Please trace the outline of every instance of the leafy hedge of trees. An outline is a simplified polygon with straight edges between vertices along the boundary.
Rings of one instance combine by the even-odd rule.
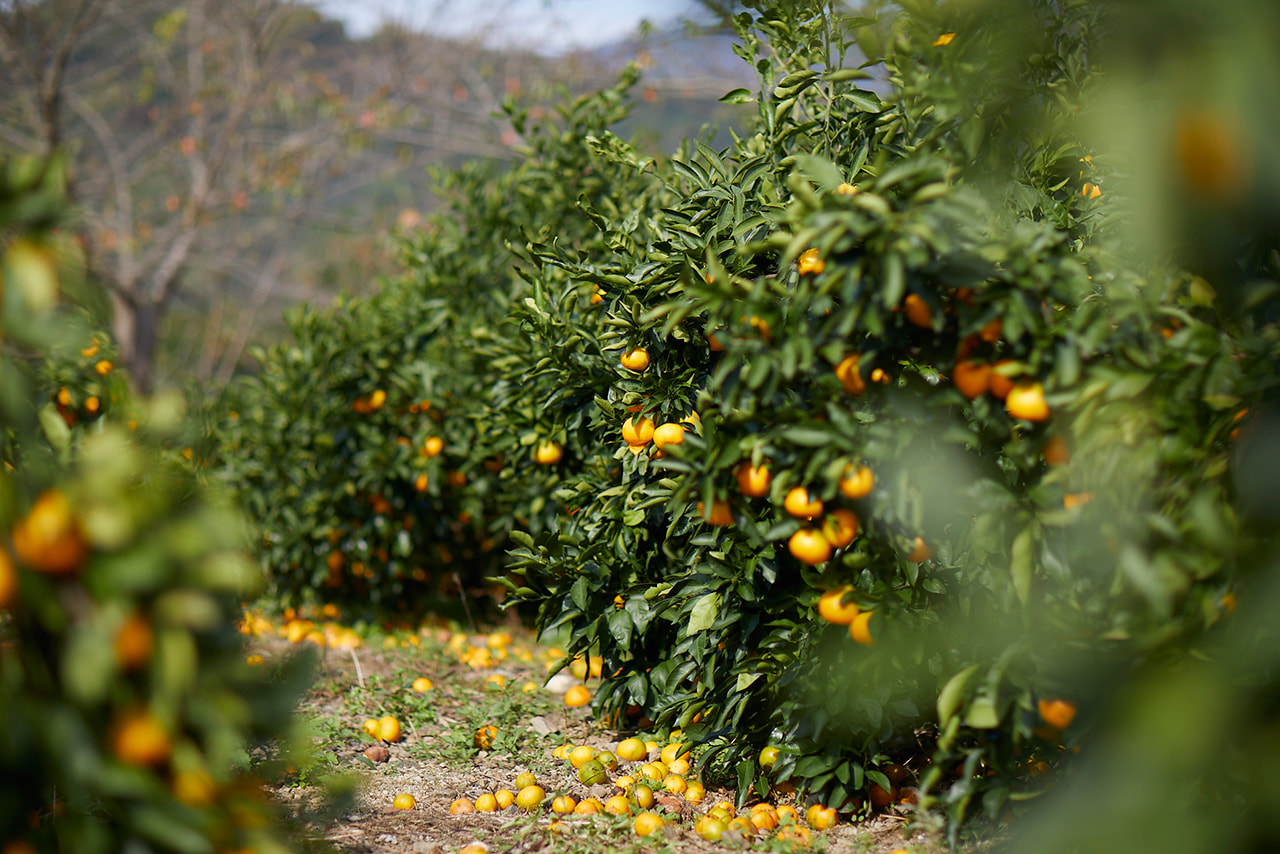
[[[452,206],[405,246],[406,276],[372,297],[294,316],[295,343],[262,354],[263,373],[241,387],[222,456],[263,527],[263,549],[277,593],[420,604],[445,574],[465,588],[505,569],[506,602],[534,610],[539,628],[569,632],[568,653],[604,657],[596,710],[625,725],[644,716],[695,741],[705,773],[737,784],[740,800],[790,784],[852,812],[906,800],[957,823],[979,806],[993,817],[1044,789],[1045,771],[1071,761],[1126,674],[1185,657],[1222,635],[1263,545],[1258,501],[1239,489],[1275,381],[1274,246],[1238,207],[1253,172],[1233,125],[1211,109],[1173,109],[1174,143],[1157,149],[1178,204],[1236,221],[1246,247],[1234,262],[1137,239],[1142,185],[1103,149],[1091,124],[1108,115],[1100,75],[1116,32],[1097,3],[903,4],[904,13],[857,18],[830,4],[759,2],[737,15],[741,56],[757,70],[760,85],[725,97],[757,105],[756,123],[723,151],[695,138],[669,159],[648,158],[608,130],[625,111],[629,76],[613,89],[563,105],[551,121],[535,122],[510,103],[507,112],[528,143],[523,160],[505,173],[469,168],[443,179]],[[858,45],[880,65],[845,65]],[[757,759],[766,744],[782,749],[772,764]]]

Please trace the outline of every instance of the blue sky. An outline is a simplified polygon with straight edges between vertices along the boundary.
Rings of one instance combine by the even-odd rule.
[[[396,21],[409,27],[446,35],[461,36],[484,32],[489,43],[495,46],[520,46],[550,53],[575,48],[591,48],[634,33],[642,18],[659,25],[689,16],[697,6],[692,0],[480,0],[312,0],[314,5],[328,15],[344,21],[350,35],[360,37],[374,32],[383,20]]]

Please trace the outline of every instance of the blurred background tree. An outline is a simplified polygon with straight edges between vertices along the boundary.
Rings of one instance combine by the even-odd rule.
[[[106,294],[97,307],[97,325],[111,329],[136,388],[144,390],[188,379],[220,386],[238,369],[250,338],[277,330],[283,306],[300,301],[326,301],[340,289],[362,292],[395,263],[387,231],[417,227],[431,201],[426,165],[454,165],[467,158],[509,160],[522,140],[498,108],[505,97],[548,101],[556,87],[581,89],[585,80],[600,79],[638,48],[628,41],[609,51],[563,56],[491,48],[483,41],[488,16],[501,16],[501,5],[484,11],[470,35],[433,36],[388,23],[367,39],[348,39],[341,25],[305,4],[262,0],[8,0],[0,5],[0,150],[44,155],[62,146],[71,151],[70,186],[89,269]],[[726,87],[712,78],[683,96],[711,104]],[[679,122],[694,128],[709,116],[691,109]]]

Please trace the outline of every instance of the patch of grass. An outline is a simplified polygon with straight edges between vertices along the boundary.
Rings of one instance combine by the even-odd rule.
[[[482,690],[470,695],[470,701],[451,709],[451,713],[459,717],[459,721],[431,745],[432,758],[452,767],[463,767],[482,751],[475,743],[476,734],[482,727],[493,726],[498,731],[493,736],[490,751],[497,755],[517,757],[527,761],[534,757],[549,756],[550,737],[533,732],[528,725],[532,717],[549,715],[557,708],[544,692],[524,693],[513,680],[502,688]]]

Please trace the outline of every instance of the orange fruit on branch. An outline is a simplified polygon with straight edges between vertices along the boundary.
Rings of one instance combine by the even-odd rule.
[[[834,370],[837,377],[846,391],[854,395],[861,395],[866,389],[866,385],[861,375],[859,366],[860,354],[848,354],[836,365]]]
[[[139,668],[150,660],[154,644],[154,635],[150,624],[143,614],[135,612],[128,617],[117,632],[114,641],[114,649],[116,660],[123,670],[132,670]]]
[[[811,497],[808,489],[804,487],[795,487],[788,492],[784,500],[784,509],[793,516],[805,519],[812,519],[823,512],[823,502],[819,498]]]
[[[931,328],[933,323],[932,316],[932,311],[929,305],[917,294],[908,294],[904,300],[904,312],[907,319],[912,324],[922,328]]]
[[[642,347],[637,347],[624,352],[620,358],[620,362],[624,368],[636,372],[643,372],[650,364],[650,357],[648,351]]]
[[[989,385],[989,391],[996,398],[1004,400],[1016,384],[1010,372],[1010,366],[1017,364],[1012,359],[1004,359],[996,362],[992,369]]]
[[[819,252],[816,247],[812,247],[803,251],[797,258],[797,268],[800,275],[816,274],[823,272],[825,268],[825,261],[819,256]]]
[[[770,470],[766,465],[754,466],[748,461],[743,461],[735,470],[735,476],[739,490],[743,495],[754,498],[762,497],[768,494],[771,480]]]
[[[721,498],[713,501],[709,513],[705,508],[703,502],[699,502],[697,506],[698,513],[706,523],[715,526],[729,526],[733,524],[733,519],[729,503]]]
[[[962,395],[971,401],[989,391],[991,385],[992,367],[989,363],[982,363],[971,361],[962,361],[957,363],[953,371],[953,382]]]
[[[1051,466],[1060,466],[1068,464],[1070,460],[1070,454],[1065,439],[1060,435],[1054,435],[1046,441],[1041,450],[1041,456],[1045,463]]]
[[[685,429],[680,423],[667,422],[654,429],[652,440],[661,450],[669,445],[677,445],[683,443],[685,436]]]
[[[146,710],[137,710],[123,714],[113,726],[111,740],[113,754],[121,761],[128,764],[143,766],[157,765],[166,761],[172,752],[172,744],[168,731],[154,714]]]
[[[559,462],[563,456],[563,448],[557,443],[550,440],[542,440],[535,448],[534,456],[535,462],[541,465],[553,465]]]
[[[912,542],[912,548],[905,559],[911,562],[918,563],[932,558],[934,554],[933,550],[926,544],[922,537],[916,536]]]
[[[838,508],[830,513],[824,518],[821,530],[822,534],[833,548],[842,548],[852,543],[858,534],[859,526],[858,517],[850,510],[846,508]]]
[[[832,549],[830,542],[824,537],[819,529],[814,527],[804,527],[793,533],[788,542],[788,549],[794,557],[802,562],[812,566],[822,563],[831,557]]]
[[[869,627],[869,622],[875,612],[869,610],[860,612],[849,624],[849,632],[852,639],[859,644],[868,646],[873,645],[873,639]]]
[[[49,490],[39,496],[26,516],[15,525],[12,531],[12,544],[15,556],[19,562],[40,572],[56,575],[69,574],[78,571],[88,554],[88,548],[70,502],[66,495],[57,490]]]
[[[1042,719],[1051,726],[1059,730],[1064,730],[1070,726],[1076,714],[1076,708],[1074,704],[1064,699],[1058,698],[1038,700],[1038,711]]]
[[[851,466],[845,470],[845,474],[838,484],[839,490],[844,497],[853,500],[862,498],[870,494],[874,487],[875,481],[873,472],[865,465],[860,465],[855,468]]]
[[[846,595],[854,589],[851,585],[845,585],[827,591],[820,597],[817,608],[820,617],[827,622],[836,625],[849,625],[858,615],[861,611],[857,604],[852,601],[844,602]]]
[[[638,422],[633,416],[625,421],[622,426],[622,436],[627,444],[633,446],[639,446],[647,444],[653,438],[655,431],[655,426],[653,421],[647,417],[641,416]]]
[[[1005,401],[1006,410],[1013,417],[1035,422],[1047,420],[1050,415],[1050,409],[1045,399],[1042,383],[1036,383],[1016,385],[1008,392]]]

